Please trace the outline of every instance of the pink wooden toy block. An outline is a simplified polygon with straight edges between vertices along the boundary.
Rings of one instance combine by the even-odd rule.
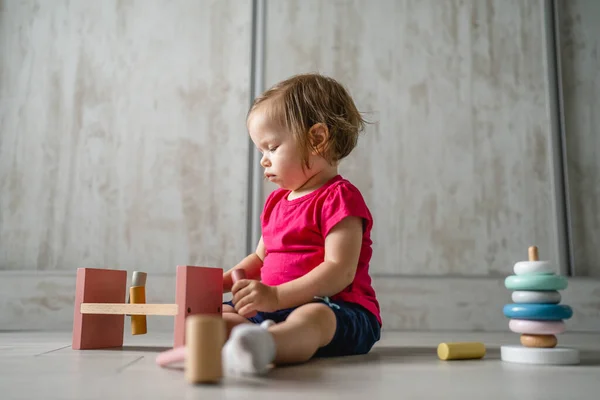
[[[76,350],[119,347],[123,345],[124,323],[124,315],[81,314],[80,309],[82,303],[124,303],[126,298],[127,272],[122,270],[95,269],[89,268],[78,268],[77,273],[73,331],[72,348]]]
[[[185,321],[188,316],[198,314],[222,315],[222,288],[223,270],[216,268],[185,266],[177,266],[176,277],[176,303],[178,304],[179,312],[175,317],[174,336],[174,347],[183,346],[185,343]]]

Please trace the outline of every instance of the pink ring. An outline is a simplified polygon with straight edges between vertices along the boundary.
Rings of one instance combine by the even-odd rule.
[[[181,346],[176,348],[162,352],[158,355],[156,359],[156,363],[161,366],[166,366],[172,363],[184,361],[185,359],[186,350],[185,346]]]
[[[567,329],[563,321],[539,321],[535,320],[513,319],[509,320],[509,329],[515,333],[519,333],[543,335],[554,335],[562,333]]]

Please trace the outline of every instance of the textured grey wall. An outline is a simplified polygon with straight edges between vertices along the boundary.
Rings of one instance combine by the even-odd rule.
[[[564,99],[568,176],[569,182],[573,235],[575,270],[575,275],[600,277],[600,191],[600,2],[593,0],[572,0],[561,2],[561,57]]]
[[[0,268],[37,270],[97,266],[168,271],[178,262],[230,266],[243,255],[245,231],[247,141],[244,120],[249,95],[250,3],[209,1],[157,2],[54,2],[4,2],[1,11],[0,109]],[[269,85],[294,73],[318,70],[341,79],[351,89],[360,107],[373,122],[354,154],[344,163],[341,171],[362,189],[376,217],[374,272],[387,274],[464,275],[505,275],[514,261],[523,258],[528,244],[539,244],[544,258],[555,260],[553,241],[541,12],[541,1],[438,2],[428,1],[310,1],[268,1],[266,80]],[[584,7],[594,7],[593,2],[568,2],[564,55],[573,61],[563,63],[568,76],[592,76],[593,85],[565,82],[569,132],[569,157],[577,259],[587,271],[598,250],[584,243],[597,243],[597,169],[593,106],[598,85],[592,49],[598,46],[584,26],[593,26]]]
[[[268,1],[266,81],[268,85],[295,73],[315,70],[332,75],[347,84],[361,109],[370,112],[367,117],[379,123],[369,127],[358,148],[341,167],[342,174],[351,179],[363,192],[375,218],[373,272],[386,274],[461,275],[494,275],[511,273],[513,263],[526,257],[527,245],[538,244],[543,258],[555,261],[551,186],[542,11],[542,1],[369,1],[365,0],[337,2],[295,1]],[[273,189],[267,184],[265,193]]]
[[[249,100],[251,13],[250,2],[224,1],[99,1],[75,2],[55,1],[3,2],[0,18],[0,99],[0,269],[43,270],[71,270],[77,267],[100,267],[172,272],[176,264],[199,264],[229,268],[243,256],[245,239],[248,140],[244,120]]]

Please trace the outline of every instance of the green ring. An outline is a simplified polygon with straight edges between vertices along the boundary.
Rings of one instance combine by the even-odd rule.
[[[510,275],[505,280],[505,287],[510,290],[562,290],[567,288],[568,282],[565,277],[558,275]]]

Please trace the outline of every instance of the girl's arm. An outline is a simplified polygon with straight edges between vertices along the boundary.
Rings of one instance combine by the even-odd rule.
[[[253,279],[260,280],[260,270],[262,266],[265,255],[265,250],[263,240],[261,236],[255,252],[247,256],[239,263],[227,272],[223,274],[223,293],[230,292],[233,285],[232,278],[232,271],[236,269],[244,269],[246,274],[247,279]]]
[[[331,229],[325,240],[325,254],[323,262],[307,274],[299,278],[281,285],[277,286],[278,308],[283,309],[297,306],[311,302],[316,297],[332,296],[340,292],[353,282],[357,267],[361,249],[363,234],[363,220],[358,217],[346,217]]]

